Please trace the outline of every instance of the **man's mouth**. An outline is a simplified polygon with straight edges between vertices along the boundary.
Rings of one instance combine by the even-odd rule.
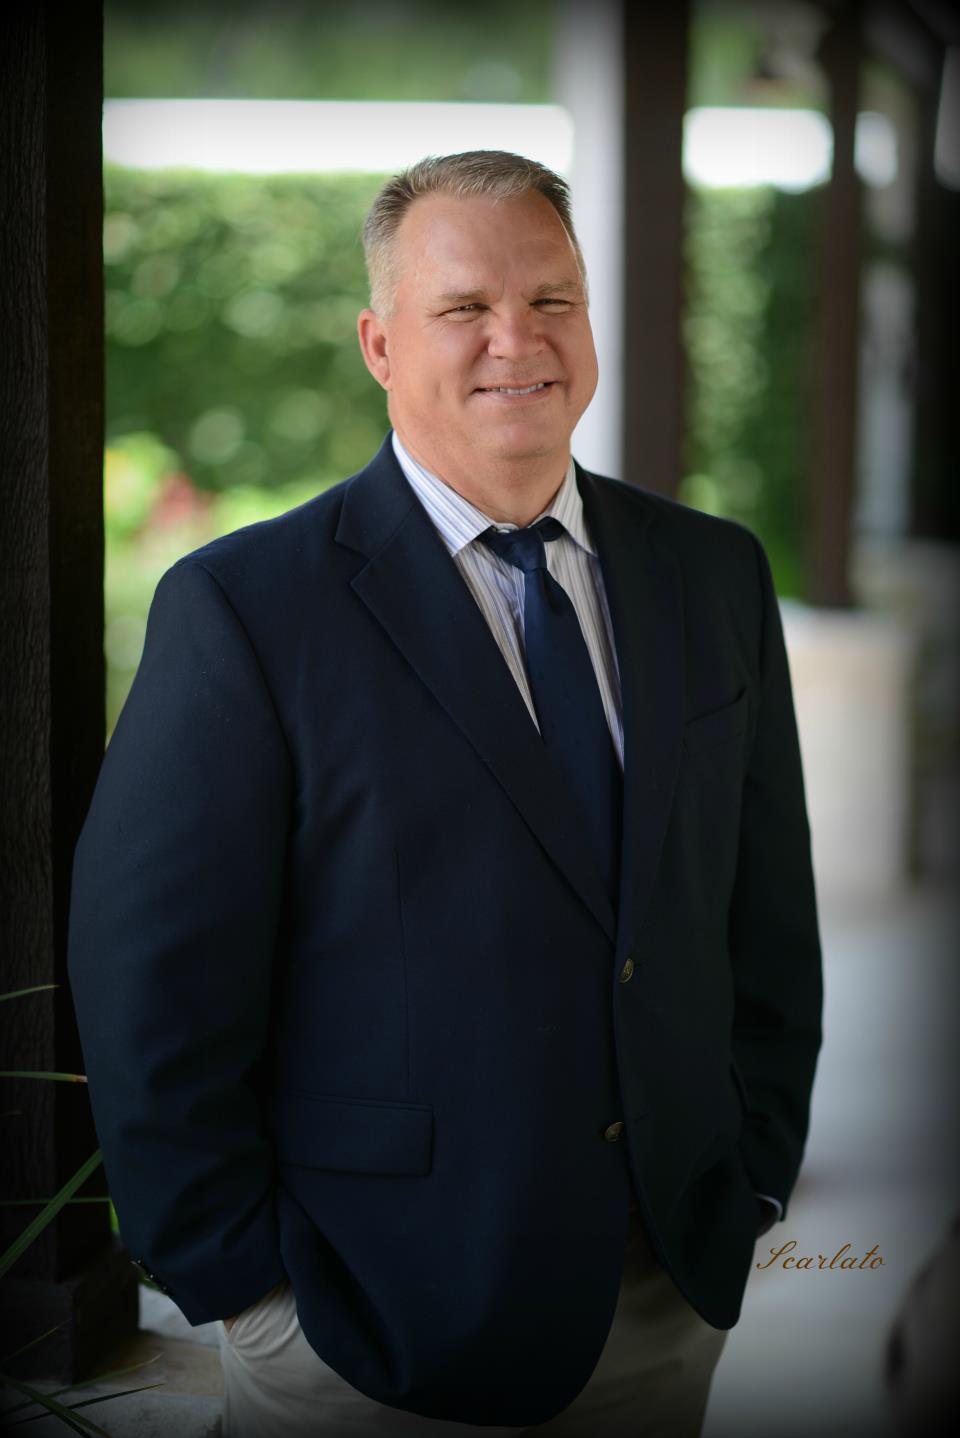
[[[530,394],[550,387],[555,381],[542,381],[523,387],[494,386],[488,387],[481,387],[480,392],[518,396]]]

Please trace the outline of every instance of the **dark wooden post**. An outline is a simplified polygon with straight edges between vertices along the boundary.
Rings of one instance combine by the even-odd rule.
[[[678,0],[674,4],[624,5],[623,28],[624,128],[624,276],[623,479],[673,495],[682,473],[684,358],[681,326],[683,277],[683,211],[685,190],[682,163],[690,2]]]
[[[960,193],[937,180],[934,163],[938,116],[939,87],[935,85],[917,89],[917,100],[920,122],[917,226],[914,242],[914,273],[916,288],[916,372],[914,376],[915,420],[910,534],[955,542],[960,538],[960,486],[957,479],[960,455],[956,406],[956,378],[960,370],[960,339],[957,318],[960,308],[960,280],[956,258],[960,247]],[[940,44],[933,69],[939,79],[943,69],[944,47]],[[956,34],[960,40],[960,19]]]
[[[102,444],[103,440],[102,207],[101,152],[102,16],[96,0],[16,5],[0,10],[0,182],[4,191],[0,236],[0,644],[2,769],[0,773],[0,937],[4,991],[50,982],[58,988],[0,1004],[0,1069],[78,1072],[83,1068],[64,968],[71,857],[104,747]],[[107,1206],[100,1203],[72,1206],[26,1251],[3,1285],[1,1356],[57,1324],[54,1335],[25,1354],[18,1370],[76,1379],[137,1322],[134,1271],[110,1231]],[[0,1079],[4,1200],[49,1198],[97,1147],[85,1088],[79,1084]],[[5,1204],[0,1213],[5,1246],[38,1210]],[[105,1192],[101,1168],[82,1191],[86,1196]]]
[[[848,565],[856,468],[862,205],[861,185],[854,166],[854,147],[862,44],[859,6],[855,0],[845,0],[823,42],[820,57],[829,80],[834,149],[831,176],[822,198],[817,264],[818,286],[812,384],[812,435],[810,486],[811,520],[809,558],[809,598],[818,605],[844,607],[851,604]]]

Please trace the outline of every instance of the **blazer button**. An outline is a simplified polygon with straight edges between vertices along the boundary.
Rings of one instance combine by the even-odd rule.
[[[603,1138],[609,1142],[614,1142],[620,1139],[623,1133],[624,1125],[623,1121],[615,1121],[606,1127],[603,1133]]]
[[[623,966],[619,976],[619,983],[627,983],[632,976],[634,971],[634,963],[632,958],[628,958]]]

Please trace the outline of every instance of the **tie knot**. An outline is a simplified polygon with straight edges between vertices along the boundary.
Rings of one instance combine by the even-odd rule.
[[[508,531],[500,531],[491,527],[479,536],[480,540],[506,561],[526,573],[546,567],[546,560],[544,542],[558,538],[564,532],[562,524],[554,518],[549,516],[538,521],[535,525]]]

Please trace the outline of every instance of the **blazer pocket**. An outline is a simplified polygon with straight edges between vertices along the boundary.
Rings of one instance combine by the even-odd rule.
[[[426,1175],[432,1164],[433,1110],[430,1104],[358,1099],[298,1093],[279,1094],[271,1106],[272,1129],[279,1163],[354,1173],[390,1175]]]
[[[737,736],[746,728],[748,717],[748,698],[746,688],[732,703],[690,721],[684,725],[682,740],[684,749],[690,753],[711,748]]]

